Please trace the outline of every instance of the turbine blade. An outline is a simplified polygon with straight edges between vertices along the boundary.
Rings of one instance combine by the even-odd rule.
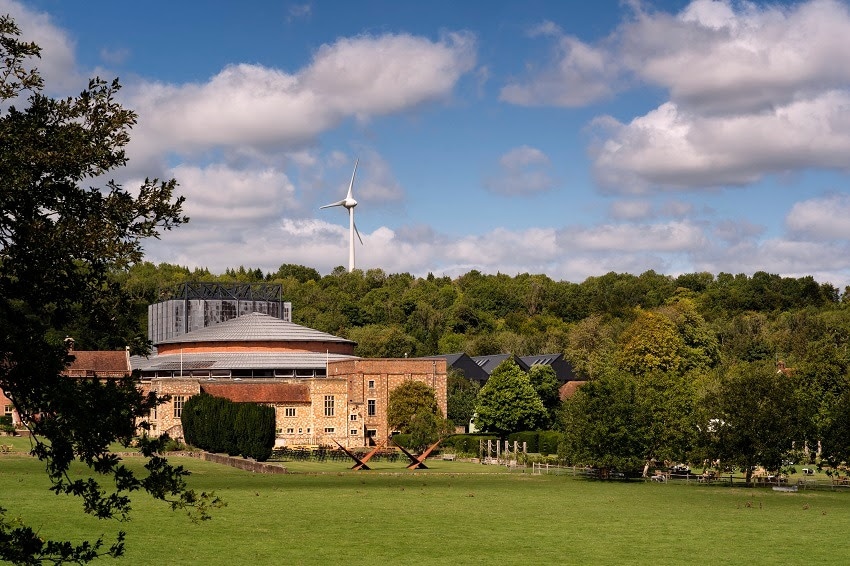
[[[357,236],[360,241],[361,245],[363,245],[363,241],[357,228],[356,223],[354,223],[353,226],[354,226],[354,230]]]
[[[347,195],[347,198],[350,199],[352,198],[353,185],[355,178],[357,167],[359,162],[359,158],[357,158],[352,175]]]
[[[345,202],[345,200],[342,200],[326,205],[320,207],[320,209],[331,208],[329,207],[340,206],[344,206]]]

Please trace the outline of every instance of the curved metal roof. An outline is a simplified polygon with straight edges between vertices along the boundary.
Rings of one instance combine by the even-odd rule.
[[[250,314],[244,315],[210,326],[158,342],[158,344],[172,344],[206,342],[327,342],[357,344],[353,341],[286,321],[266,314],[254,312]]]
[[[327,363],[340,360],[357,359],[356,356],[329,353],[257,352],[243,352],[239,353],[198,353],[155,355],[149,357],[133,356],[130,361],[133,370],[139,370],[144,372],[159,371],[168,371],[256,369],[301,369],[324,368]]]

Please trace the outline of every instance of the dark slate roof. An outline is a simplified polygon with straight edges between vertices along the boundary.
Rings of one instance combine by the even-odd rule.
[[[452,368],[461,371],[467,379],[485,382],[490,375],[477,364],[474,360],[464,353],[455,353],[428,357],[431,358],[441,358],[446,360],[447,368]]]
[[[555,372],[557,379],[562,383],[575,380],[580,379],[576,374],[573,367],[568,361],[564,359],[563,354],[559,353],[555,354],[546,354],[531,356],[524,356],[519,358],[530,367],[537,365],[549,365]]]
[[[349,340],[283,320],[266,314],[256,312],[247,315],[243,315],[220,323],[161,341],[157,344],[175,344],[191,342],[223,342],[246,341],[277,342],[330,342],[356,344]]]
[[[203,383],[201,387],[202,391],[216,397],[222,397],[235,402],[274,403],[310,403],[311,399],[308,386],[303,384],[275,383],[245,383],[233,384]]]
[[[522,370],[527,372],[530,368],[522,359],[512,354],[497,354],[499,355],[479,356],[472,357],[472,360],[489,376],[495,368],[507,359],[512,357],[517,364]]]
[[[71,377],[124,377],[131,371],[126,350],[114,351],[91,351],[73,350],[68,353],[75,358],[66,369],[65,374]]]
[[[236,353],[197,353],[157,355],[149,358],[138,356],[133,356],[130,361],[133,369],[146,372],[157,371],[179,371],[182,363],[182,370],[207,370],[250,369],[301,369],[324,368],[329,361],[356,359],[356,356],[338,354],[285,352],[240,352]]]

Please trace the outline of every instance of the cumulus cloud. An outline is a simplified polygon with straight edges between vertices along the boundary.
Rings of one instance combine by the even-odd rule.
[[[596,48],[568,35],[560,35],[559,30],[551,25],[542,25],[540,35],[559,35],[552,62],[548,66],[532,69],[530,77],[511,81],[501,89],[500,99],[510,103],[525,106],[553,105],[568,107],[581,106],[613,95],[616,76],[619,70],[611,54],[604,49]]]
[[[549,38],[556,43],[553,59],[540,67],[533,66],[527,77],[510,81],[501,92],[502,101],[524,105],[577,106],[596,102],[625,88],[643,84],[663,88],[670,98],[655,109],[623,123],[606,115],[593,121],[601,133],[592,150],[595,178],[607,190],[619,193],[643,193],[659,189],[673,190],[748,185],[768,175],[809,168],[848,169],[845,157],[850,149],[850,41],[850,7],[839,0],[813,0],[785,5],[715,0],[694,0],[677,13],[649,10],[637,2],[630,4],[634,13],[608,36],[590,44],[565,34],[553,23],[543,22],[532,36]]]
[[[549,172],[551,164],[547,155],[539,149],[525,145],[513,149],[502,155],[499,160],[499,173],[484,180],[484,187],[494,193],[504,195],[518,195],[533,194],[547,191],[553,188],[556,182]]]
[[[56,25],[49,14],[35,10],[20,2],[13,0],[0,0],[0,14],[9,14],[21,31],[21,40],[34,42],[42,48],[41,57],[34,62],[44,80],[47,91],[52,94],[67,95],[69,91],[74,92],[83,87],[85,78],[78,72],[74,52],[75,44],[65,31]]]
[[[702,228],[688,222],[669,222],[658,224],[608,224],[596,226],[591,230],[574,228],[566,228],[560,232],[559,239],[566,248],[587,251],[646,251],[667,252],[693,250],[705,244],[706,239]]]
[[[785,220],[786,227],[797,236],[806,237],[816,240],[833,240],[837,239],[850,241],[850,197],[845,194],[833,194],[796,203],[789,212]]]
[[[712,187],[750,184],[769,174],[811,167],[847,169],[846,156],[850,150],[850,91],[829,91],[812,98],[795,101],[768,111],[738,115],[699,115],[681,108],[672,102],[665,103],[657,109],[622,125],[609,117],[596,122],[609,135],[595,150],[594,171],[600,183],[611,191],[641,193],[658,187],[671,188]]]
[[[460,77],[472,69],[475,62],[475,40],[470,34],[450,33],[437,41],[407,34],[392,34],[343,38],[318,49],[309,65],[293,74],[260,65],[242,64],[228,66],[205,83],[173,84],[150,82],[137,85],[130,94],[131,104],[142,116],[131,150],[142,155],[159,154],[166,151],[188,154],[213,148],[246,145],[299,147],[310,143],[320,134],[348,118],[364,119],[403,111],[449,96]]]
[[[673,101],[709,112],[751,112],[789,103],[797,97],[847,86],[850,81],[850,67],[842,62],[850,61],[850,42],[846,41],[850,28],[850,12],[844,3],[833,0],[815,0],[783,6],[774,4],[734,3],[727,0],[694,0],[678,15],[639,13],[635,21],[622,26],[620,47],[626,66],[642,79],[669,89]]]

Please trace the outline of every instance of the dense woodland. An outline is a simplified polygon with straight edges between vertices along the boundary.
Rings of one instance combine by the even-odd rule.
[[[751,275],[695,273],[672,277],[649,271],[639,275],[610,273],[577,283],[553,280],[545,275],[487,275],[474,270],[457,278],[386,273],[377,269],[349,273],[341,267],[322,277],[314,268],[285,264],[273,273],[239,267],[220,275],[166,264],[139,263],[114,275],[114,280],[136,307],[116,320],[124,334],[96,335],[84,312],[66,329],[86,348],[132,347],[143,351],[147,305],[164,297],[173,286],[188,281],[281,283],[284,300],[292,302],[294,322],[357,341],[356,354],[366,357],[409,357],[459,352],[475,355],[506,353],[525,355],[562,352],[587,384],[566,404],[546,398],[548,388],[532,382],[547,411],[527,408],[532,416],[498,415],[487,418],[559,430],[565,435],[559,452],[565,460],[633,470],[663,461],[719,461],[734,463],[749,474],[756,464],[779,470],[783,461],[820,458],[835,465],[850,458],[850,382],[848,378],[850,331],[850,293],[809,277],[791,278],[759,272]],[[506,394],[467,387],[451,376],[449,417],[485,414],[484,395]],[[510,425],[490,426],[500,436],[512,432]]]

